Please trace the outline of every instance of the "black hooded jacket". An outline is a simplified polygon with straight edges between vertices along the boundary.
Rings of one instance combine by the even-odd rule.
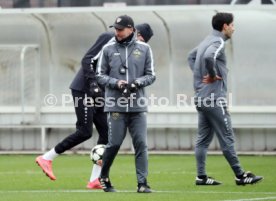
[[[100,35],[96,41],[92,46],[87,52],[83,58],[82,57],[81,67],[72,82],[70,86],[70,90],[71,89],[79,91],[86,93],[89,93],[89,81],[96,81],[95,76],[95,68],[97,64],[98,59],[98,55],[104,45],[113,37],[114,37],[114,33],[112,32],[105,32]]]

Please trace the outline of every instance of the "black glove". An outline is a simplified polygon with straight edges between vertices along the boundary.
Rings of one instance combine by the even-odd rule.
[[[129,89],[129,86],[126,84],[122,84],[120,87],[120,91],[124,97],[129,97],[131,93]]]
[[[102,97],[102,89],[101,89],[96,81],[90,81],[89,86],[89,90],[93,98],[94,97]]]
[[[137,81],[138,80],[134,80],[133,82],[128,85],[129,91],[132,93],[136,93],[134,92],[138,91],[139,87],[139,85]]]

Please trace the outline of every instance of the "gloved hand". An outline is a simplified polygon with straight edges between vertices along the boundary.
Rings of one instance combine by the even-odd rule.
[[[135,93],[139,88],[139,84],[138,84],[137,80],[134,80],[133,82],[128,85],[129,90],[131,93]]]
[[[93,98],[94,97],[101,97],[102,95],[102,89],[101,89],[96,81],[90,81],[89,86],[89,90]]]
[[[131,93],[129,89],[129,88],[128,84],[121,84],[120,89],[121,92],[124,97],[129,97]]]

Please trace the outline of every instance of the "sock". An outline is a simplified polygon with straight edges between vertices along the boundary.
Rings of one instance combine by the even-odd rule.
[[[51,149],[51,150],[47,152],[42,156],[43,158],[43,159],[47,160],[51,160],[52,161],[58,156],[60,155],[58,154],[57,154],[54,148]]]
[[[101,169],[102,169],[101,166],[100,166],[96,164],[94,164],[92,170],[91,174],[90,181],[91,182],[100,177]]]

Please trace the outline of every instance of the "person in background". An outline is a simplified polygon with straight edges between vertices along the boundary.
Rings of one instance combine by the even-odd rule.
[[[88,51],[83,58],[81,64],[82,64],[80,69],[73,80],[70,86],[71,92],[73,97],[75,112],[77,118],[76,127],[76,131],[64,139],[60,142],[53,148],[42,155],[38,156],[35,161],[41,168],[46,175],[52,180],[56,180],[56,177],[53,172],[52,167],[52,161],[57,157],[66,151],[87,140],[91,138],[93,129],[92,125],[94,124],[99,134],[97,144],[106,144],[108,141],[108,135],[107,116],[103,111],[103,107],[94,107],[94,105],[90,103],[92,99],[99,97],[103,97],[104,93],[98,84],[95,77],[95,70],[98,58],[99,53],[102,48],[115,34],[107,32],[100,35],[96,41]],[[95,172],[99,172],[101,170],[95,164]]]
[[[208,176],[205,170],[207,151],[215,133],[220,144],[223,154],[231,167],[236,177],[235,181],[237,185],[253,184],[262,180],[263,176],[255,176],[253,173],[244,171],[241,166],[234,147],[234,133],[232,128],[230,115],[227,108],[227,102],[226,98],[227,94],[227,76],[228,70],[226,64],[225,45],[225,41],[232,37],[234,30],[233,15],[230,13],[217,13],[212,19],[213,32],[209,35],[195,48],[191,51],[188,57],[188,62],[190,67],[193,72],[195,96],[195,103],[198,114],[198,132],[195,150],[195,153],[197,165],[197,175],[195,183],[197,185],[219,185],[222,183]]]

